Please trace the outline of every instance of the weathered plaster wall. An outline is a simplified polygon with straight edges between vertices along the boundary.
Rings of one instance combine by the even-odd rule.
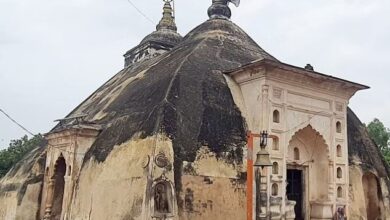
[[[153,181],[162,178],[171,183],[174,184],[173,171],[173,150],[171,140],[164,135],[159,135],[144,139],[136,138],[114,147],[112,151],[104,162],[99,163],[92,158],[84,163],[72,200],[70,211],[69,219],[95,219],[99,220],[112,219],[129,219],[133,220],[150,219],[153,214],[152,189]],[[158,168],[154,162],[156,154],[164,154],[170,163],[165,169]],[[172,210],[177,213],[177,207],[175,201]]]
[[[35,219],[38,214],[40,201],[40,194],[42,189],[43,173],[44,172],[45,156],[44,147],[41,146],[36,148],[29,153],[9,171],[7,175],[0,180],[0,220],[18,220]]]
[[[91,160],[84,164],[73,198],[70,214],[70,219],[78,220],[97,219],[95,220],[116,219],[124,219],[139,220],[143,219],[142,215],[146,189],[148,180],[147,178],[148,174],[146,169],[151,162],[149,156],[153,154],[153,146],[155,146],[155,138],[151,137],[146,139],[141,140],[129,141],[119,146],[114,147],[114,150],[110,153],[105,162],[101,163]]]
[[[13,191],[14,192],[8,192],[1,195],[0,200],[0,219],[2,220],[13,219],[16,217],[17,201],[17,192]]]
[[[157,136],[144,139],[134,139],[114,148],[105,161],[101,163],[91,160],[84,164],[76,188],[70,210],[69,219],[80,220],[93,219],[99,220],[112,219],[150,220],[153,215],[153,194],[150,189],[154,180],[160,179],[163,175],[169,182],[174,183],[173,156],[173,149],[171,140],[162,134]],[[241,177],[242,164],[230,164],[222,157],[217,158],[216,154],[209,151],[207,147],[203,147],[198,151],[196,159],[193,163],[185,163],[182,171],[177,171],[181,176],[181,191],[178,200],[174,199],[174,216],[166,219],[186,219],[190,220],[203,219],[226,219],[232,217],[236,219],[245,218],[246,205],[245,182],[245,177]],[[154,155],[163,153],[171,163],[167,168],[161,169],[154,163]]]
[[[246,219],[246,193],[245,182],[243,183],[238,180],[225,178],[184,175],[182,178],[183,182],[183,188],[184,192],[181,199],[184,201],[184,208],[180,214],[180,220],[203,220],[207,219],[220,220],[225,220],[229,219],[242,220]]]
[[[350,175],[349,177],[351,182],[349,191],[350,203],[349,211],[351,220],[358,220],[365,219],[370,220],[383,219],[387,219],[390,217],[389,206],[389,199],[388,201],[389,193],[387,187],[383,187],[384,179],[370,178],[368,183],[364,176],[375,176],[374,174],[366,170],[367,171],[362,170],[361,166],[357,165],[353,165],[349,167],[350,171]]]
[[[20,205],[17,209],[15,220],[30,220],[36,219],[40,207],[39,200],[42,189],[42,183],[35,183],[37,184],[32,184],[27,186],[27,189],[25,194]]]
[[[202,147],[197,153],[196,160],[192,163],[186,163],[183,168],[182,185],[182,191],[181,196],[182,206],[180,212],[180,220],[202,220],[207,219],[224,220],[229,219],[242,220],[246,219],[246,176],[242,175],[243,169],[242,164],[235,164],[227,163],[223,158],[219,158],[206,147]]]

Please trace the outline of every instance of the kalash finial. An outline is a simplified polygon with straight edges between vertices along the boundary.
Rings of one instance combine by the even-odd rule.
[[[208,10],[208,14],[211,19],[217,18],[222,19],[230,19],[231,15],[231,11],[228,5],[229,2],[233,3],[236,7],[238,7],[240,3],[240,0],[212,0],[212,4],[209,8]]]
[[[171,2],[174,0],[162,0],[165,2],[163,10],[163,16],[156,28],[158,31],[161,30],[171,30],[176,32],[177,31],[177,27],[175,23],[175,20],[173,14],[173,10],[171,4]]]

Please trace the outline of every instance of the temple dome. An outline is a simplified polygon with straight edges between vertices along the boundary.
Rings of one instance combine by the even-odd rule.
[[[87,155],[86,160],[92,157],[103,162],[114,146],[131,139],[133,135],[141,133],[144,137],[153,135],[161,129],[170,136],[176,140],[173,147],[180,152],[186,160],[194,160],[194,154],[202,143],[219,152],[227,152],[231,146],[238,146],[245,142],[246,136],[245,123],[238,108],[235,104],[226,81],[223,75],[223,71],[233,69],[256,60],[267,59],[277,60],[267,53],[240,28],[230,20],[224,19],[210,19],[189,32],[180,43],[170,51],[155,58],[133,64],[121,71],[79,106],[70,116],[86,115],[85,119],[91,123],[101,124],[104,128]]]
[[[163,16],[159,23],[156,27],[156,31],[155,31],[148,35],[142,40],[140,44],[141,44],[152,41],[157,42],[165,43],[171,45],[176,45],[182,40],[182,36],[181,35],[177,33],[177,28],[173,14],[173,10],[171,5],[170,2],[165,2],[163,9]]]
[[[156,27],[155,31],[145,37],[140,43],[140,44],[128,51],[124,54],[125,60],[125,67],[135,63],[157,57],[171,50],[182,40],[182,36],[177,32],[177,28],[173,14],[173,10],[171,5],[169,1],[164,3],[163,11],[163,15],[159,23]]]
[[[358,184],[353,185],[353,195],[360,195],[368,188],[360,182],[365,171],[374,171],[381,179],[381,183],[373,176],[366,177],[372,187],[389,185],[389,170],[374,142],[370,140],[362,124],[352,112],[342,107],[348,101],[339,95],[321,91],[322,87],[329,87],[329,80],[321,81],[328,75],[320,74],[312,80],[320,85],[318,93],[326,95],[315,99],[314,89],[298,77],[299,73],[311,74],[315,72],[291,66],[280,62],[264,50],[239,27],[230,20],[229,3],[239,4],[239,0],[214,0],[208,12],[210,19],[192,30],[182,39],[177,35],[169,0],[165,0],[164,15],[156,30],[125,55],[128,62],[124,68],[105,83],[77,107],[50,132],[46,136],[49,143],[29,154],[0,181],[0,202],[7,205],[0,209],[0,214],[27,219],[40,215],[40,219],[50,219],[65,216],[69,219],[166,219],[243,219],[245,214],[253,215],[246,205],[247,198],[260,198],[249,184],[254,181],[253,165],[248,161],[255,153],[250,147],[253,142],[247,124],[259,126],[259,120],[265,122],[269,111],[292,105],[292,109],[287,108],[281,124],[271,127],[271,133],[282,134],[279,128],[300,124],[305,116],[319,116],[323,118],[315,123],[330,134],[334,129],[331,123],[336,115],[338,119],[348,123],[348,140],[344,134],[329,135],[330,144],[335,137],[343,137],[342,142],[350,160],[348,165],[347,155],[338,159],[345,170],[345,179],[324,180],[323,192],[318,197],[325,205],[314,211],[323,210],[322,207],[334,207],[344,200],[349,187],[348,182],[337,188],[338,199],[331,202],[320,198],[335,198],[327,188],[328,183],[337,184],[351,176]],[[312,167],[314,162],[325,166],[310,172],[314,178],[325,170],[333,159],[325,155],[326,160],[304,160]],[[320,100],[319,104],[308,105],[291,103],[288,94]],[[280,165],[286,171],[286,158],[290,158],[286,149],[281,155],[279,150],[272,149],[272,155],[280,158]],[[316,147],[318,132],[308,126],[302,135],[315,142],[311,146]],[[248,68],[236,75],[253,77],[253,81],[244,76],[238,80],[228,73],[241,67]],[[267,100],[269,84],[271,91],[270,97],[277,97],[279,88],[286,87],[277,103],[271,103],[274,98]],[[322,102],[328,100],[330,113],[325,118],[323,110],[313,114],[316,109],[324,109]],[[291,79],[285,81],[275,77],[267,82],[272,73]],[[374,196],[386,198],[386,194],[374,189]],[[258,116],[244,118],[249,111]],[[295,203],[291,201],[286,209],[292,210]],[[328,215],[321,219],[331,219],[333,214],[329,210]],[[321,143],[323,152],[328,153],[329,149]],[[270,202],[281,202],[285,195]],[[296,120],[287,116],[301,114]],[[260,63],[273,64],[265,66],[254,66]],[[281,181],[287,184],[289,180],[283,177]],[[360,206],[360,200],[351,200]],[[350,174],[347,170],[348,166],[352,167]],[[265,75],[256,73],[265,70]],[[336,103],[334,111],[331,104]],[[275,70],[274,66],[283,66]],[[298,160],[290,164],[297,165]],[[336,110],[339,103],[341,110]]]
[[[174,31],[170,30],[157,30],[153,32],[145,37],[140,43],[140,45],[145,44],[143,43],[154,42],[161,43],[169,45],[176,46],[181,41],[183,37],[178,33]]]

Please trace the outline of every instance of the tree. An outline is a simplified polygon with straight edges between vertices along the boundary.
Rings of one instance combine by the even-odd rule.
[[[389,143],[390,137],[390,130],[384,126],[384,125],[380,120],[375,118],[373,121],[368,124],[367,129],[370,136],[380,149],[386,160],[390,165],[390,141]]]
[[[14,165],[18,162],[29,152],[35,148],[41,145],[44,141],[44,140],[43,136],[39,134],[29,139],[27,136],[25,136],[21,138],[16,140],[12,140],[8,148],[0,151],[0,178],[4,176]]]

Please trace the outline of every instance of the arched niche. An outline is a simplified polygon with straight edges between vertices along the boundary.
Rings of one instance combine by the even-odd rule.
[[[337,198],[343,198],[343,189],[340,185],[337,189]]]
[[[278,110],[274,110],[273,113],[273,122],[276,123],[280,123],[280,112]]]
[[[336,132],[338,133],[342,133],[342,125],[340,121],[337,121],[336,124]]]
[[[343,175],[343,172],[341,167],[338,167],[337,170],[337,177],[338,179],[342,179]]]
[[[293,154],[294,156],[293,155],[294,160],[298,161],[299,159],[300,161],[300,152],[298,147],[295,147],[294,150]]]
[[[277,183],[273,183],[272,186],[272,196],[278,196],[279,192],[279,187]]]
[[[52,179],[54,183],[53,198],[52,202],[51,215],[52,219],[61,219],[61,218],[63,203],[65,184],[65,180],[64,178],[66,174],[67,167],[65,159],[62,155],[57,159],[54,169],[54,175],[53,173]]]
[[[174,216],[174,202],[173,187],[171,183],[167,181],[163,180],[164,181],[158,181],[153,184],[152,206],[152,209],[153,217],[157,218],[161,218],[170,217]]]
[[[336,150],[337,157],[342,157],[343,156],[342,153],[342,149],[341,145],[337,145]]]
[[[369,172],[368,172],[363,175],[362,180],[363,186],[366,205],[367,216],[366,220],[375,220],[381,217],[381,215],[383,204],[383,198],[381,197],[382,193],[381,192],[381,188],[378,179],[373,173]]]
[[[272,140],[272,150],[279,150],[279,138],[277,137],[273,137]]]
[[[279,164],[276,162],[274,162],[272,168],[272,174],[277,175],[275,174],[279,174]]]
[[[288,151],[288,165],[299,168],[302,170],[306,170],[304,174],[308,180],[308,186],[317,186],[314,188],[309,188],[310,191],[305,193],[308,197],[310,201],[320,202],[329,200],[329,174],[329,165],[330,157],[329,148],[323,136],[309,125],[297,131],[292,137],[289,142]]]

